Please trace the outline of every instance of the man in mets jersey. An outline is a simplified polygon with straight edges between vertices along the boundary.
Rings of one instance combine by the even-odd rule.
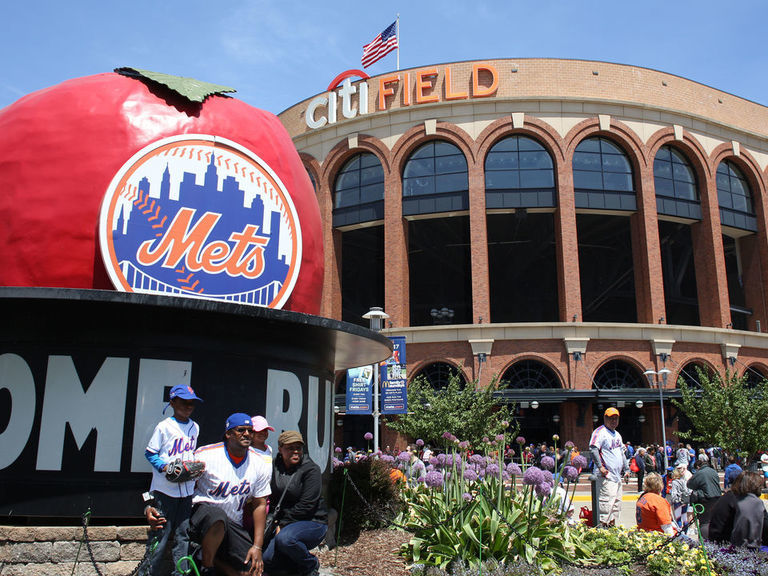
[[[604,526],[613,525],[619,517],[622,499],[622,477],[628,478],[629,472],[629,465],[625,456],[622,438],[620,434],[616,429],[619,421],[619,412],[615,407],[610,407],[604,411],[604,424],[595,429],[591,437],[589,445],[592,456],[595,463],[599,494],[599,517],[600,525]]]
[[[253,425],[249,415],[241,413],[236,413],[227,418],[223,442],[202,447],[195,452],[195,459],[206,462],[205,471],[196,483],[190,527],[190,539],[200,546],[201,576],[214,575],[214,564],[219,575],[238,576],[245,570],[251,576],[260,576],[263,569],[262,550],[266,513],[266,498],[270,493],[271,467],[252,449]],[[247,503],[252,510],[253,528],[252,536],[243,526],[243,513]]]

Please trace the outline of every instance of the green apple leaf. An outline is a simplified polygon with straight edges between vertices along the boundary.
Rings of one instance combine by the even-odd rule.
[[[234,88],[201,81],[191,78],[182,77],[135,68],[129,67],[121,67],[114,70],[118,74],[141,79],[146,79],[160,84],[192,102],[202,103],[209,95],[219,95],[236,92]]]

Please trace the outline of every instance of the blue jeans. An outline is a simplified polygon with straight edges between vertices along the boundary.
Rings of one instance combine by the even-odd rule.
[[[177,569],[177,561],[188,554],[189,540],[188,533],[189,519],[191,514],[192,496],[181,498],[175,498],[159,492],[153,492],[155,499],[155,507],[162,512],[166,519],[166,523],[160,530],[151,532],[147,544],[148,550],[157,540],[157,546],[149,555],[150,575],[155,576],[160,576],[167,573],[166,562],[164,558],[166,548],[173,536],[172,560],[174,576],[181,576]]]
[[[263,559],[266,570],[295,571],[301,574],[310,573],[317,565],[317,558],[308,551],[319,545],[325,536],[327,529],[327,525],[311,521],[297,521],[280,528],[278,534],[270,541],[263,554]]]

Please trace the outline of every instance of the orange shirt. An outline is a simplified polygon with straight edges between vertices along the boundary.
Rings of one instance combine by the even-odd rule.
[[[672,516],[670,503],[658,494],[651,492],[646,492],[641,495],[636,504],[636,518],[638,528],[648,531],[657,531],[662,532],[662,525],[672,524]]]

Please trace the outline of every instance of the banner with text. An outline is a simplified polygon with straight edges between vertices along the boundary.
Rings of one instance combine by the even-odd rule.
[[[406,339],[401,336],[390,337],[393,343],[393,355],[384,362],[380,363],[381,401],[381,414],[407,414],[407,406]]]
[[[373,372],[372,365],[362,367],[349,369],[347,373],[346,400],[346,414],[372,414],[372,402]]]

